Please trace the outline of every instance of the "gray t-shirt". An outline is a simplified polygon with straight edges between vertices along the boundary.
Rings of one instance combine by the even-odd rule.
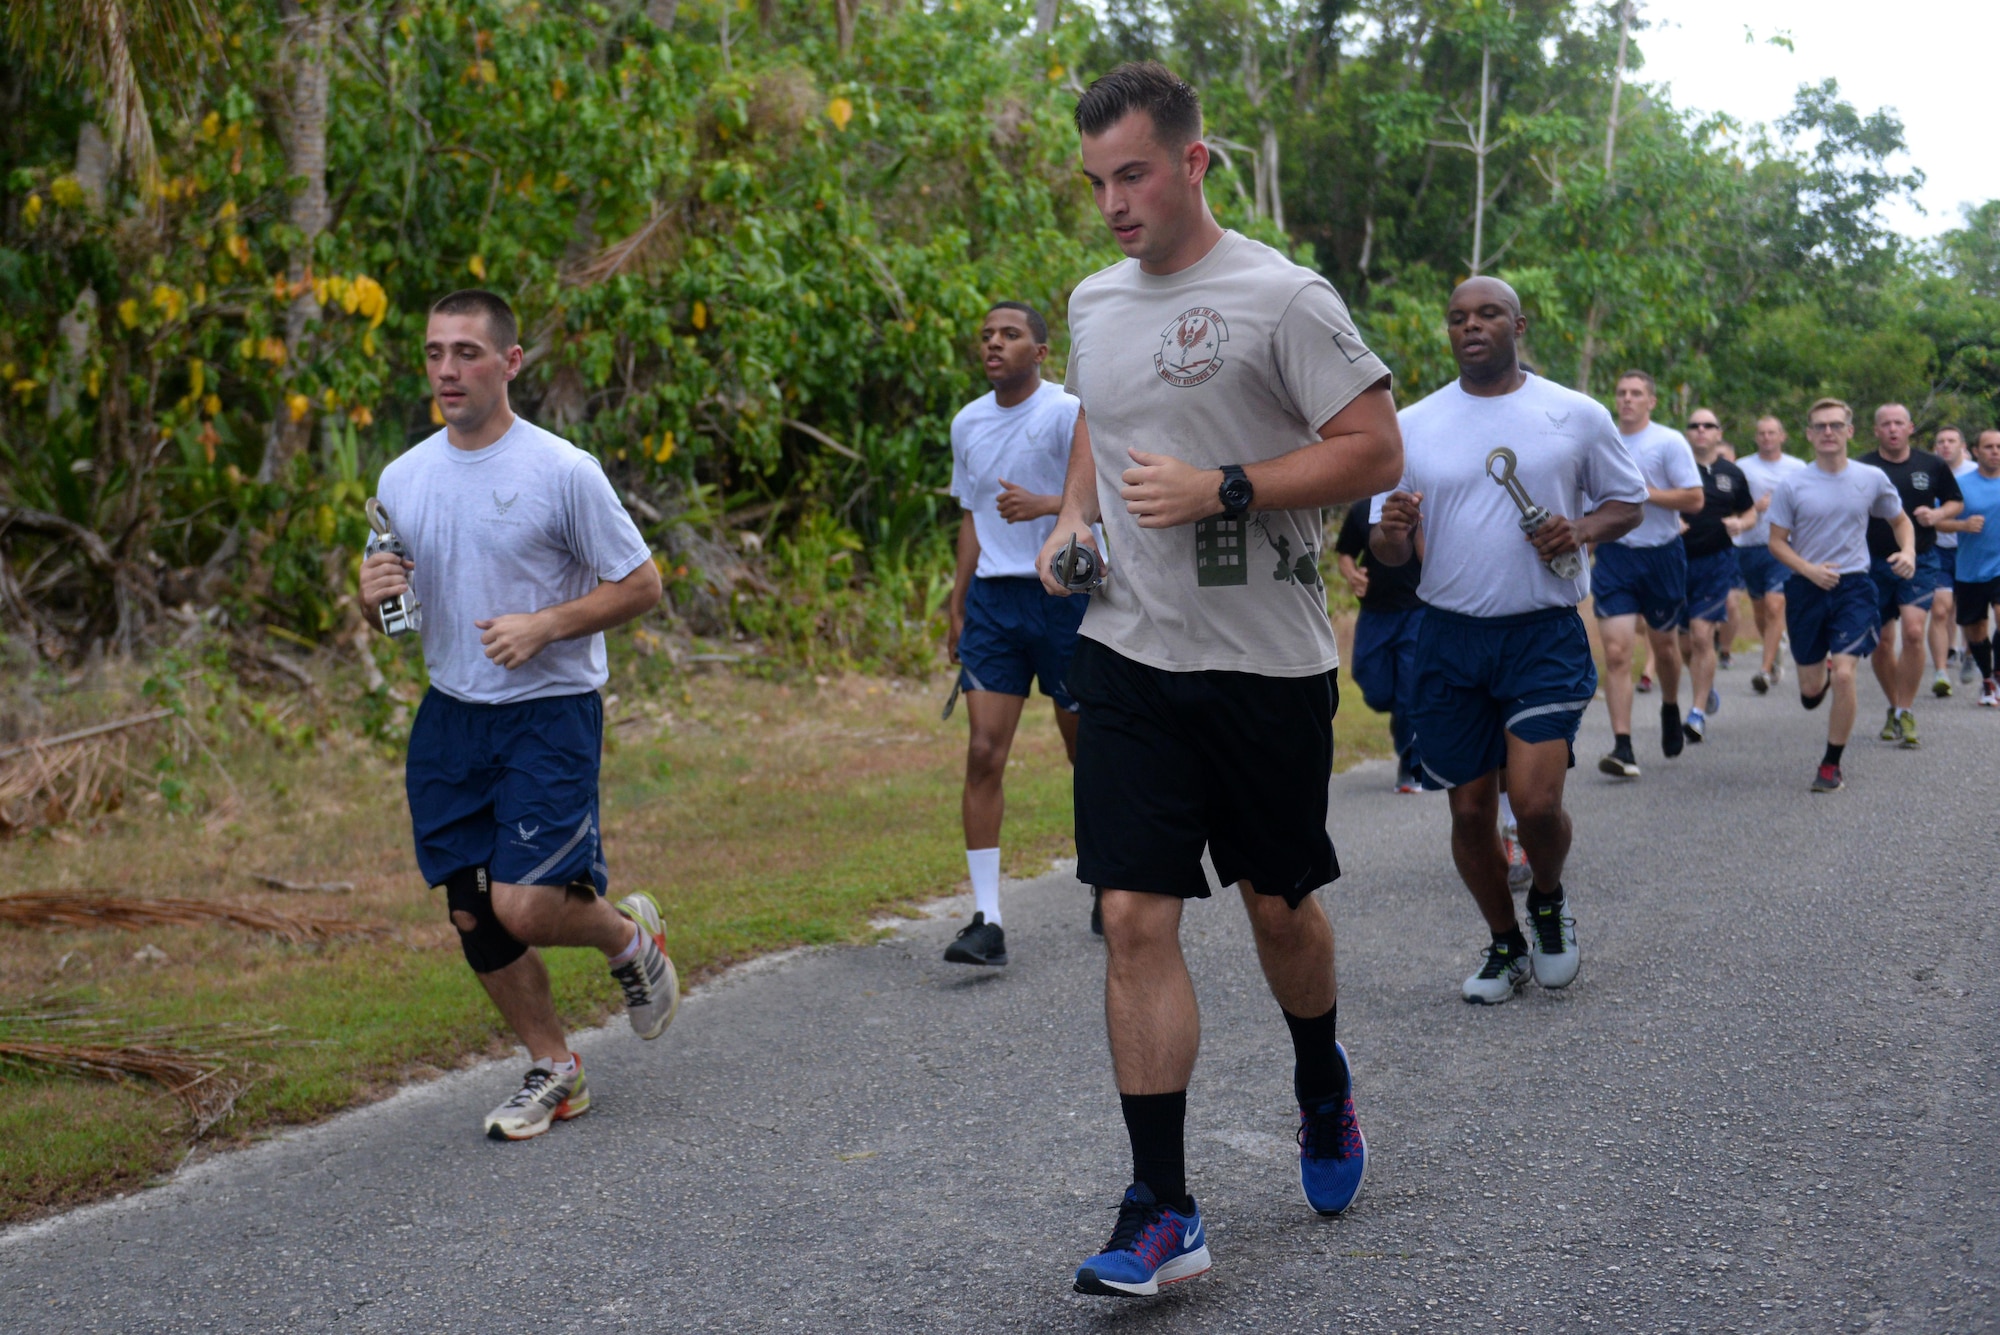
[[[1840,574],[1866,573],[1871,566],[1867,542],[1867,520],[1872,517],[1887,520],[1902,512],[1899,494],[1887,474],[1874,467],[1850,460],[1837,472],[1829,472],[1817,463],[1785,473],[1774,491],[1767,515],[1770,526],[1788,529],[1788,542],[1799,557],[1812,564],[1830,565]]]
[[[432,685],[456,699],[477,703],[506,703],[594,691],[609,678],[603,634],[549,644],[530,661],[510,671],[487,659],[476,622],[512,613],[528,613],[583,597],[604,581],[622,580],[649,558],[649,549],[593,456],[520,418],[500,440],[477,452],[457,449],[442,430],[403,453],[383,470],[377,493],[395,532],[411,549],[412,584],[423,610],[421,638]]]
[[[1420,524],[1424,542],[1420,595],[1426,604],[1469,616],[1496,617],[1577,604],[1589,593],[1589,567],[1573,580],[1559,579],[1542,561],[1520,527],[1520,508],[1487,471],[1486,460],[1495,447],[1505,446],[1516,454],[1515,479],[1536,506],[1574,520],[1611,501],[1644,502],[1645,486],[1609,412],[1592,399],[1531,373],[1520,388],[1502,397],[1468,395],[1456,380],[1399,414],[1405,449],[1405,470],[1397,489],[1421,493]],[[1386,495],[1376,498],[1370,521],[1379,521]]]
[[[1647,486],[1660,490],[1698,488],[1703,485],[1691,447],[1681,433],[1653,421],[1639,431],[1622,437]],[[1643,506],[1641,523],[1617,542],[1630,548],[1651,548],[1680,540],[1681,513],[1647,501]]]
[[[1362,343],[1342,301],[1328,281],[1263,244],[1228,231],[1204,258],[1174,275],[1148,275],[1130,258],[1087,278],[1071,296],[1067,388],[1081,400],[1090,434],[1106,542],[1107,584],[1092,599],[1080,632],[1139,662],[1169,671],[1232,670],[1276,677],[1305,677],[1339,665],[1318,564],[1322,512],[1258,510],[1165,529],[1141,529],[1119,495],[1121,474],[1133,464],[1129,450],[1171,455],[1203,469],[1267,461],[1315,441],[1320,427],[1390,372]]]

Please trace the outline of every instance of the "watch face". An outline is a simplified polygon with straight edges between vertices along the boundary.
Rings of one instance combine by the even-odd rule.
[[[1221,487],[1221,498],[1225,506],[1232,510],[1241,510],[1248,506],[1252,498],[1252,488],[1247,478],[1229,478]]]

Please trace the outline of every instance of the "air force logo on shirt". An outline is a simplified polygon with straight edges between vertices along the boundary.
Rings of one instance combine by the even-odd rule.
[[[1228,340],[1226,321],[1215,310],[1195,306],[1178,316],[1161,331],[1161,347],[1155,358],[1156,370],[1162,379],[1178,387],[1192,387],[1203,383],[1214,376],[1224,364],[1220,346]]]
[[[1733,478],[1726,474],[1715,474],[1714,479],[1716,489],[1722,493],[1729,493],[1733,491],[1734,482]]]
[[[1929,491],[1931,487],[1931,477],[1927,471],[1913,471],[1910,476],[1911,489],[1918,491]]]

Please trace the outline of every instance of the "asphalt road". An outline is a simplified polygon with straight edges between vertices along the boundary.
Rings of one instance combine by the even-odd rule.
[[[644,1046],[620,1027],[584,1037],[597,1105],[588,1117],[518,1146],[479,1139],[478,1117],[511,1090],[522,1064],[488,1065],[188,1172],[172,1185],[0,1236],[0,1282],[13,1324],[34,1330],[148,1330],[1219,1331],[1967,1332],[2000,1330],[2000,1013],[1980,969],[1997,967],[1994,792],[2000,716],[1963,698],[1919,708],[1925,745],[1911,753],[1872,740],[1880,705],[1870,682],[1843,794],[1808,795],[1824,717],[1802,715],[1793,692],[1759,700],[1738,667],[1709,742],[1668,764],[1642,734],[1640,782],[1617,786],[1590,767],[1609,739],[1601,703],[1588,717],[1570,792],[1578,835],[1568,880],[1586,959],[1575,987],[1486,1010],[1458,1000],[1484,933],[1449,864],[1443,798],[1394,796],[1378,764],[1336,778],[1331,821],[1347,875],[1323,894],[1340,934],[1341,1018],[1372,1158],[1362,1197],[1337,1221],[1307,1211],[1297,1191],[1286,1030],[1259,977],[1241,910],[1226,896],[1193,907],[1184,930],[1207,1030],[1190,1100],[1190,1178],[1208,1219],[1215,1270],[1159,1299],[1121,1303],[1071,1294],[1069,1271],[1107,1236],[1129,1167],[1102,1038],[1100,947],[1086,931],[1087,896],[1066,874],[1008,887],[1011,968],[980,973],[939,962],[955,919],[930,918],[874,946],[805,952],[738,973],[690,998],[666,1038]]]

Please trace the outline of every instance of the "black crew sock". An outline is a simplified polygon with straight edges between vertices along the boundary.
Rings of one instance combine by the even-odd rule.
[[[1348,1072],[1334,1051],[1337,1004],[1321,1016],[1308,1019],[1283,1011],[1295,1049],[1295,1094],[1301,1108],[1316,1108],[1328,1102],[1344,1098],[1349,1092]]]
[[[1145,1184],[1160,1203],[1179,1210],[1185,1206],[1187,1199],[1184,1137],[1187,1099],[1186,1090],[1169,1093],[1141,1095],[1120,1094],[1121,1107],[1132,1149],[1135,1180]]]
[[[1527,954],[1527,942],[1518,922],[1504,932],[1493,932],[1494,943],[1508,945],[1514,954]]]
[[[1995,659],[1993,642],[1989,639],[1969,643],[1968,648],[1980,672],[1982,679],[1990,679],[1994,677]]]
[[[1633,758],[1633,750],[1631,737],[1630,733],[1616,733],[1614,739],[1613,754],[1619,758],[1629,760]]]
[[[1826,748],[1822,763],[1826,765],[1839,766],[1844,752],[1844,744],[1837,744],[1829,743]]]
[[[1531,915],[1539,910],[1564,905],[1565,895],[1563,887],[1559,884],[1552,895],[1544,896],[1538,887],[1530,889],[1526,901],[1527,910]]]

